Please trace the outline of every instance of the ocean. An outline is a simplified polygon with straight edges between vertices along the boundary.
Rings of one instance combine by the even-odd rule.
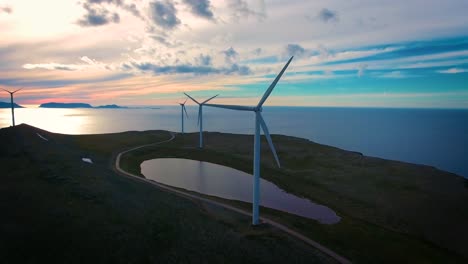
[[[271,134],[280,134],[306,138],[315,142],[340,148],[360,152],[364,155],[433,166],[468,178],[468,110],[430,109],[356,108],[285,107],[264,107],[263,115]],[[181,127],[180,106],[162,106],[158,109],[54,109],[32,108],[15,109],[16,124],[26,123],[53,132],[72,134],[88,134],[122,132],[131,130],[136,131],[159,129],[179,132]],[[204,131],[213,131],[233,133],[252,134],[254,127],[254,114],[250,112],[237,111],[207,107],[203,108]],[[189,118],[185,120],[185,132],[197,132],[197,106],[187,106]],[[0,127],[8,127],[11,123],[11,109],[0,109]]]

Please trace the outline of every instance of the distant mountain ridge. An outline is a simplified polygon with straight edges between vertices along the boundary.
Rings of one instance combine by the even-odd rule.
[[[115,104],[107,105],[105,105],[94,107],[89,104],[85,103],[64,103],[48,102],[50,103],[45,103],[40,105],[39,107],[42,108],[107,108],[111,109],[122,108],[129,108],[127,107],[119,106]]]
[[[11,103],[9,102],[0,102],[0,108],[11,108]],[[13,104],[14,106],[14,108],[24,108],[24,107],[19,105],[15,103]]]

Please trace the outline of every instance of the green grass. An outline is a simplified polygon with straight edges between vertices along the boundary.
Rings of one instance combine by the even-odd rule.
[[[37,262],[45,259],[54,262],[119,262],[132,263],[157,262],[166,263],[189,262],[277,263],[292,262],[300,263],[333,262],[328,257],[270,228],[251,229],[249,218],[218,207],[184,199],[117,175],[112,170],[113,160],[118,152],[135,146],[168,139],[170,133],[163,131],[131,132],[101,135],[68,136],[39,131],[50,140],[46,142],[36,137],[34,128],[22,127],[16,135],[11,129],[0,129],[0,135],[7,143],[0,148],[1,165],[8,174],[3,176],[0,191],[0,209],[5,217],[0,218],[0,258],[9,262]],[[357,263],[467,263],[465,247],[468,242],[468,190],[465,179],[430,167],[366,157],[358,153],[317,144],[303,139],[273,135],[283,168],[277,169],[266,142],[262,142],[262,177],[290,192],[328,206],[336,211],[343,219],[339,224],[323,225],[311,220],[269,209],[262,208],[261,213],[306,235]],[[252,136],[215,133],[205,133],[205,150],[197,149],[198,133],[177,136],[172,142],[131,152],[122,157],[121,167],[139,176],[141,161],[161,157],[177,157],[208,161],[252,173]],[[246,203],[222,200],[227,203],[250,210],[250,205]],[[95,163],[91,165],[81,162],[81,157],[91,157]]]
[[[463,178],[428,167],[362,156],[358,153],[346,151],[313,143],[306,140],[281,136],[273,136],[283,166],[282,170],[275,168],[273,159],[265,142],[262,143],[262,177],[295,194],[329,206],[338,212],[343,220],[338,224],[329,226],[319,224],[315,221],[265,209],[261,212],[293,228],[356,262],[363,263],[389,263],[406,262],[429,263],[461,263],[466,262],[464,247],[468,242],[468,210],[466,206],[468,199],[468,193]],[[140,150],[126,154],[122,159],[122,166],[133,174],[140,174],[140,165],[142,161],[153,158],[174,157],[207,161],[235,168],[250,173],[252,169],[252,136],[234,135],[215,133],[205,133],[205,150],[194,148],[197,144],[197,134],[178,136],[174,142],[160,146]],[[250,205],[235,203],[249,210]]]
[[[260,230],[251,230],[248,218],[223,209],[192,201],[158,189],[150,185],[117,175],[110,168],[110,161],[117,151],[138,144],[150,143],[150,141],[168,138],[167,132],[137,132],[125,134],[78,136],[68,136],[50,133],[26,126],[19,126],[14,129],[0,129],[0,136],[4,141],[0,150],[0,164],[2,168],[0,191],[0,262],[5,263],[275,263],[334,263],[332,259],[272,228],[266,227]],[[84,156],[93,158],[94,164],[85,163],[80,160]],[[36,136],[36,131],[50,140],[45,141]]]

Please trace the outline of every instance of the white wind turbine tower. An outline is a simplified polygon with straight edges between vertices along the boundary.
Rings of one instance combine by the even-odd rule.
[[[203,126],[202,109],[203,105],[214,98],[218,96],[219,94],[212,97],[202,102],[201,103],[196,100],[186,93],[185,92],[183,93],[187,96],[197,104],[199,105],[198,117],[199,133],[199,148],[203,148]]]
[[[15,93],[21,90],[23,88],[19,88],[21,89],[18,89],[12,92],[13,91],[7,91],[9,90],[1,89],[9,93],[10,95],[11,100],[11,104],[12,120],[12,125],[15,126],[14,108],[14,104],[13,97],[14,93]]]
[[[186,109],[185,104],[186,103],[188,99],[187,98],[184,102],[184,103],[179,103],[179,104],[181,107],[181,133],[184,134],[184,110],[187,118],[188,118],[188,115]]]
[[[271,150],[277,163],[278,167],[280,167],[280,163],[275,149],[266,124],[261,114],[262,110],[262,106],[270,94],[288,66],[293,58],[291,57],[281,71],[274,80],[266,91],[261,99],[257,105],[252,107],[250,106],[228,105],[210,104],[205,104],[207,106],[230,109],[234,110],[251,111],[255,112],[255,125],[254,148],[254,155],[253,170],[254,174],[253,185],[253,192],[252,225],[259,225],[259,215],[260,193],[260,125],[262,129],[267,140]]]

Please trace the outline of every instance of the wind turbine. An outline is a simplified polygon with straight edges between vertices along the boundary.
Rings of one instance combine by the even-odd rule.
[[[231,105],[209,104],[205,104],[207,106],[230,109],[234,110],[249,111],[253,111],[255,114],[255,125],[254,148],[253,177],[254,175],[253,184],[253,192],[252,225],[259,225],[259,214],[260,192],[260,127],[261,127],[267,140],[274,157],[279,168],[281,167],[278,157],[271,138],[266,124],[261,114],[262,110],[262,106],[269,96],[277,83],[294,57],[291,57],[281,71],[276,77],[264,94],[257,106],[247,106]]]
[[[200,103],[192,97],[186,93],[185,92],[183,93],[197,104],[199,105],[198,118],[199,132],[200,130],[199,137],[199,148],[203,148],[203,126],[202,109],[203,105],[214,98],[218,96],[219,94],[212,97]]]
[[[7,91],[9,90],[1,89],[9,93],[10,95],[11,100],[11,104],[12,120],[12,125],[15,126],[14,110],[14,106],[13,97],[14,93],[15,93],[21,90],[23,88],[19,88],[21,89],[18,89],[12,92],[13,91]]]
[[[182,118],[181,123],[182,121],[181,126],[181,133],[184,134],[184,110],[187,117],[188,119],[188,115],[186,109],[185,104],[186,103],[188,99],[187,98],[184,102],[184,103],[179,103],[179,104],[181,107],[181,120]]]

